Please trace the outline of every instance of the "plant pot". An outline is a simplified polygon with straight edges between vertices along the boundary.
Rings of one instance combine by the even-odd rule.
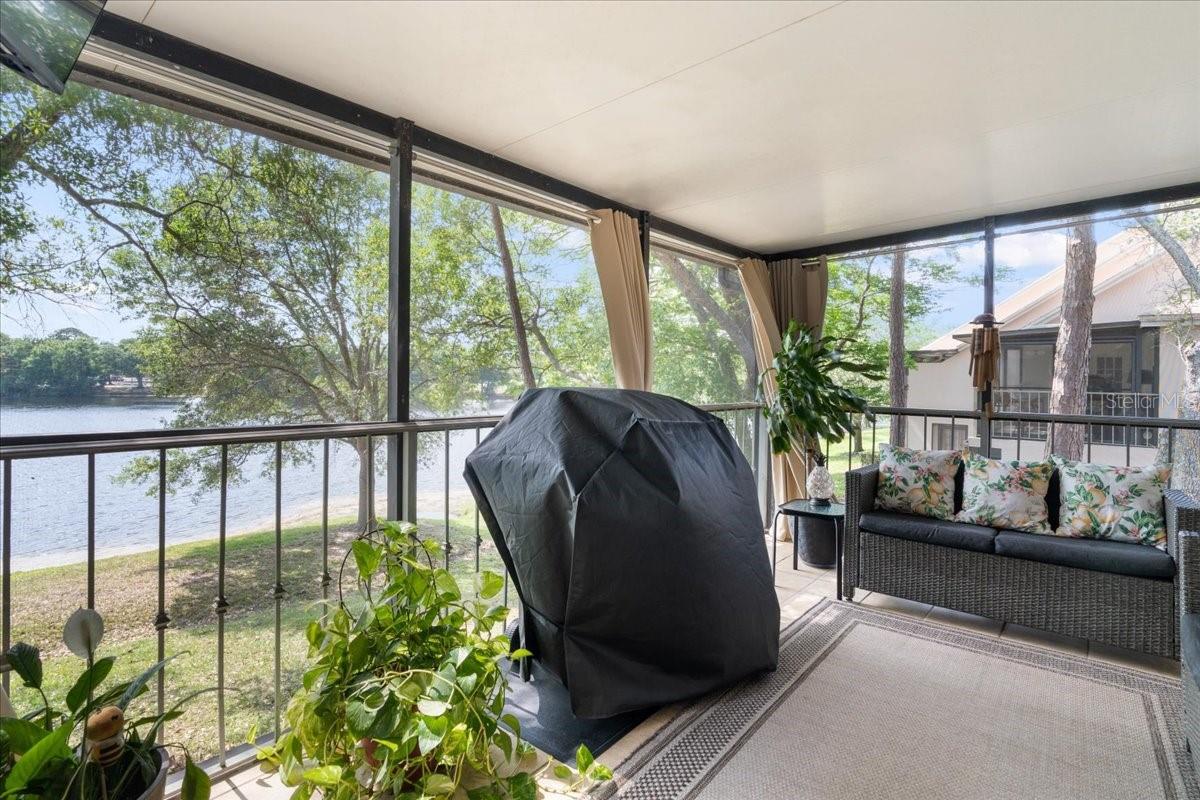
[[[798,558],[809,566],[822,569],[833,568],[836,564],[836,535],[834,520],[808,517],[799,517],[795,519],[796,526],[793,530],[795,537],[794,544]]]
[[[159,768],[149,787],[139,796],[138,800],[163,800],[170,763],[168,754],[164,748],[160,747],[153,751],[159,761]]]

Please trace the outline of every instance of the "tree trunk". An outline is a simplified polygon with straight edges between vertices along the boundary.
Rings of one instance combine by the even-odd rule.
[[[678,288],[699,322],[712,318],[724,330],[736,347],[746,366],[746,376],[744,388],[751,397],[757,389],[757,364],[752,331],[748,318],[743,322],[728,313],[715,298],[710,295],[679,257],[671,253],[659,252],[657,258]],[[740,288],[734,289],[718,283],[727,300],[731,295],[744,298],[740,293]]]
[[[76,107],[83,98],[83,93],[76,89],[70,89],[62,95],[49,95],[28,110],[21,120],[11,129],[0,136],[0,176],[7,176],[26,155],[33,148],[48,135],[61,118]]]
[[[894,407],[907,407],[908,384],[907,377],[905,335],[905,265],[906,253],[898,247],[893,255],[890,293],[889,316],[889,392],[890,404]],[[906,441],[906,420],[901,416],[892,419],[890,430],[890,442],[895,445],[904,446]]]
[[[1200,431],[1178,431],[1176,437],[1172,455],[1173,463],[1173,486],[1184,491],[1193,498],[1200,497]],[[1200,338],[1180,347],[1185,369],[1185,377],[1179,407],[1179,417],[1187,419],[1200,420]]]
[[[1051,382],[1050,413],[1080,415],[1086,413],[1088,375],[1094,299],[1094,276],[1096,260],[1096,244],[1093,225],[1089,223],[1070,227],[1067,238],[1062,300]],[[1053,425],[1050,434],[1052,438],[1051,452],[1065,458],[1076,460],[1083,458],[1087,429],[1085,425]]]
[[[536,383],[530,353],[525,321],[521,308],[515,274],[515,269],[499,207],[495,204],[490,205],[491,218],[503,269],[505,289],[510,312],[513,322],[518,356],[523,382],[526,389],[536,388]]]
[[[1173,447],[1168,448],[1168,431],[1161,430],[1158,450],[1159,460],[1173,460],[1173,485],[1194,497],[1200,496],[1200,436],[1196,432],[1180,431],[1175,434]],[[1184,365],[1184,379],[1179,404],[1179,417],[1187,419],[1200,419],[1200,338],[1189,321],[1184,321],[1176,332],[1178,350]],[[1196,296],[1200,298],[1200,270],[1179,241],[1167,231],[1158,218],[1149,215],[1136,218],[1139,224],[1172,258],[1186,282]]]
[[[360,531],[368,531],[375,527],[376,517],[371,495],[371,486],[373,466],[373,459],[368,451],[366,440],[356,439],[353,443],[359,462],[358,493],[358,506],[356,522],[356,528]]]

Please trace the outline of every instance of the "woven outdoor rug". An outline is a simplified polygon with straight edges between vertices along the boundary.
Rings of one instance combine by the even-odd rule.
[[[617,767],[618,780],[602,793],[632,800],[800,798],[826,800],[978,798],[1135,800],[1200,798],[1200,788],[1185,749],[1181,726],[1182,701],[1180,681],[844,603],[824,601],[782,632],[779,670],[693,703]]]

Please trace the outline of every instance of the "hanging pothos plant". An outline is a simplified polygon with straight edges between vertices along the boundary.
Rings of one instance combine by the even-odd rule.
[[[759,396],[770,400],[764,407],[764,415],[768,420],[772,453],[781,454],[799,448],[822,467],[826,462],[819,442],[837,443],[853,432],[855,415],[862,415],[869,420],[874,418],[867,399],[836,382],[834,372],[838,370],[859,374],[870,380],[883,380],[883,371],[876,366],[845,361],[830,337],[817,337],[807,328],[799,326],[793,319],[783,335],[780,348],[768,369],[759,375]],[[774,375],[776,386],[774,392],[766,391],[767,375]]]
[[[258,751],[265,768],[278,770],[285,784],[296,788],[293,798],[304,800],[318,794],[327,800],[381,797],[409,800],[466,796],[472,800],[532,800],[538,793],[535,777],[523,768],[533,750],[520,739],[520,723],[505,711],[505,662],[530,656],[527,650],[510,651],[509,639],[501,632],[509,610],[495,601],[505,582],[501,576],[488,571],[479,573],[475,596],[465,595],[450,572],[439,567],[441,547],[433,540],[420,541],[411,523],[382,522],[379,529],[353,542],[349,554],[357,570],[357,590],[342,597],[323,620],[308,625],[309,661],[299,690],[288,705],[287,731],[275,744]],[[548,771],[556,780],[578,786],[612,777],[582,746],[577,756],[577,770],[553,763]]]

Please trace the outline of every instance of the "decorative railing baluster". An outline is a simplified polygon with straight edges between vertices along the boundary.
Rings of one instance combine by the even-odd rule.
[[[222,768],[226,766],[225,687],[225,617],[229,607],[225,593],[228,477],[228,445],[222,444],[220,450],[219,482],[218,558],[217,587],[214,609],[217,616],[217,684],[216,688],[217,704],[218,762]]]
[[[322,520],[321,524],[322,542],[322,571],[320,579],[323,603],[322,618],[327,614],[327,606],[329,598],[329,589],[332,579],[329,569],[329,496],[330,474],[330,439],[326,438],[323,440],[322,475]]]
[[[275,582],[273,593],[275,617],[274,635],[274,731],[276,738],[282,733],[281,714],[282,703],[281,692],[281,674],[282,602],[285,592],[282,582],[282,442],[275,443]],[[368,437],[368,462],[373,466],[373,452],[370,437]],[[373,502],[370,508],[374,509]]]
[[[481,569],[481,548],[482,542],[480,526],[480,512],[476,503],[474,514],[475,542],[475,562],[474,567],[475,573],[479,573]],[[475,444],[477,448],[481,441],[481,434],[482,428],[478,426],[475,429]]]
[[[374,450],[374,441],[373,436],[369,435],[366,438],[366,451],[365,458],[367,462],[367,501],[366,505],[368,513],[367,516],[368,522],[375,519],[375,473]]]
[[[0,543],[3,551],[0,557],[2,564],[2,577],[0,577],[0,599],[3,605],[0,624],[0,652],[7,653],[11,643],[11,590],[12,510],[12,460],[4,459],[3,464],[3,508],[0,512]],[[9,666],[5,661],[0,677],[0,684],[7,695],[10,690]]]
[[[1173,455],[1175,436],[1175,429],[1168,429],[1167,459],[1167,463],[1173,463]],[[1172,486],[1174,478],[1175,470],[1172,470],[1168,480],[1168,489]]]
[[[87,455],[87,608],[95,610],[95,571],[96,551],[95,528],[96,504],[95,453]]]
[[[158,576],[157,596],[158,608],[154,623],[157,639],[157,658],[160,662],[166,658],[165,645],[165,633],[171,621],[166,611],[166,505],[167,483],[167,450],[162,447],[159,451],[158,472],[158,561],[157,566]],[[160,715],[165,712],[165,670],[159,670],[157,677],[157,708]],[[160,729],[158,736],[160,743],[163,739],[164,729]]]
[[[451,550],[450,527],[450,430],[446,429],[444,433],[443,443],[444,451],[444,524],[445,528],[444,535],[445,552],[444,557],[446,570],[450,570]]]

